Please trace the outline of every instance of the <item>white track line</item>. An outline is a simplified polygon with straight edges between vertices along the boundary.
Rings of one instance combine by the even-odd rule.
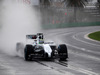
[[[74,70],[78,72],[80,72],[84,74],[91,75],[99,75],[99,74],[85,69],[77,67],[72,65],[68,65],[68,68]],[[100,59],[96,57],[85,54],[81,53],[82,54],[78,53],[72,52],[70,50],[67,52],[71,53],[76,54],[79,56],[85,57],[86,58],[90,58],[96,61],[100,61]],[[80,50],[94,53],[95,52],[93,52],[90,50],[86,50],[83,48],[82,48],[68,44],[66,42],[66,45],[73,47],[77,49],[81,49]],[[55,39],[59,41],[58,42],[62,43],[62,41],[58,39]],[[71,31],[71,33],[66,33],[68,34],[67,35],[72,33]],[[62,35],[66,35],[66,34],[60,34]],[[58,34],[56,37],[59,36]],[[100,54],[100,53],[99,52],[99,54]]]
[[[60,43],[64,43],[67,45],[80,50],[91,53],[100,55],[100,52],[97,52],[83,48],[78,47],[70,44],[68,44],[63,41],[60,40],[56,38],[55,41],[58,41]],[[60,35],[68,35],[72,33],[71,31],[70,33],[62,34]],[[56,37],[59,36],[58,34]]]
[[[68,65],[68,68],[82,73],[89,75],[99,75],[99,74],[92,71],[89,71],[92,70],[88,68],[89,70],[88,70],[81,68],[80,68],[75,65],[76,66],[72,65]],[[74,52],[70,51],[68,51],[72,54],[73,54],[87,58],[90,58],[95,59],[95,58],[88,55],[88,56],[85,54],[80,53],[78,54]],[[99,60],[100,62],[100,59]]]
[[[82,68],[77,67],[70,65],[68,65],[68,68],[82,73],[88,75],[100,75],[96,73]]]
[[[96,73],[88,70],[77,67],[76,66],[68,65],[68,68],[77,72],[78,72],[88,75],[100,75]],[[92,56],[81,53],[80,55],[80,53],[72,52],[69,50],[68,51],[69,53],[73,53],[75,55],[81,56],[87,58],[95,60],[95,61],[99,61],[100,63],[100,59]],[[74,46],[74,48],[79,49],[81,48]],[[66,44],[67,45],[72,47],[72,45]],[[60,40],[59,41],[60,43]]]
[[[79,49],[83,51],[90,52],[91,53],[100,54],[100,52],[98,52],[90,50],[83,48],[78,47],[73,45],[67,44],[68,45],[77,49]]]
[[[89,33],[88,32],[85,36],[84,34],[84,38],[95,42],[100,43],[100,41],[94,40],[88,37],[88,35],[92,33],[93,32]],[[100,46],[100,45],[99,44],[99,46]]]
[[[100,55],[100,52],[96,52],[82,48],[79,48],[79,47],[68,44],[65,45],[70,46],[77,49],[87,52],[91,53],[98,54]],[[93,56],[85,54],[82,53],[82,56],[88,56],[85,58],[91,58],[92,59],[100,62],[100,58]],[[80,53],[79,52],[79,54],[80,54]]]
[[[77,38],[75,37],[79,34],[74,35],[72,36],[73,38],[74,39],[81,42],[92,45],[96,46],[100,46],[100,45],[95,44],[84,41]],[[85,36],[86,38],[86,35]]]

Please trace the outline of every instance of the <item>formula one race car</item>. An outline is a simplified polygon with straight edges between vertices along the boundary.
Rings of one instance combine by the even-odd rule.
[[[53,42],[44,42],[44,38],[43,33],[38,33],[35,35],[26,35],[26,44],[24,48],[24,57],[26,61],[31,60],[37,58],[51,59],[56,58],[60,58],[60,60],[66,60],[68,58],[68,54],[67,47],[65,44],[62,44],[57,47],[55,43]],[[20,47],[21,49],[21,43],[17,43],[17,51]]]

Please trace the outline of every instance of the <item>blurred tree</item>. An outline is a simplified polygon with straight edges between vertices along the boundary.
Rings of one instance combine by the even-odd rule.
[[[100,0],[97,0],[96,7],[98,8],[99,14],[100,12]]]
[[[63,2],[67,3],[66,4],[66,6],[77,7],[84,7],[85,6],[85,2],[88,2],[88,0],[64,0]]]
[[[63,0],[63,3],[65,3],[65,6],[68,7],[73,7],[74,9],[74,22],[78,21],[76,19],[76,15],[77,9],[81,7],[83,8],[85,8],[83,7],[87,5],[85,3],[89,1],[87,0]]]
[[[97,0],[98,6],[100,9],[100,0]]]
[[[50,6],[50,4],[51,0],[40,0],[40,5],[45,6]]]
[[[74,9],[74,19],[75,23],[77,20],[76,19],[76,15],[77,9],[81,7],[82,7],[83,9],[86,4],[84,4],[90,0],[60,0],[58,1],[62,3],[67,7],[73,7]],[[40,4],[46,6],[50,6],[50,4],[54,1],[52,0],[40,0]],[[99,1],[100,1],[100,0],[97,0]]]

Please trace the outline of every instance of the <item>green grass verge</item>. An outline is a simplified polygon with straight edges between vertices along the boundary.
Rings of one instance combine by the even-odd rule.
[[[98,31],[93,33],[92,33],[88,35],[88,37],[95,40],[100,41],[100,31]]]

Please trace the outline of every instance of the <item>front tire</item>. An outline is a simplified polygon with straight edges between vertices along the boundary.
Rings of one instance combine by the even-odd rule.
[[[68,54],[67,47],[65,44],[62,44],[58,46],[58,53],[60,60],[66,60],[68,58]]]
[[[44,59],[47,60],[48,58],[48,54],[46,53],[44,53]]]

